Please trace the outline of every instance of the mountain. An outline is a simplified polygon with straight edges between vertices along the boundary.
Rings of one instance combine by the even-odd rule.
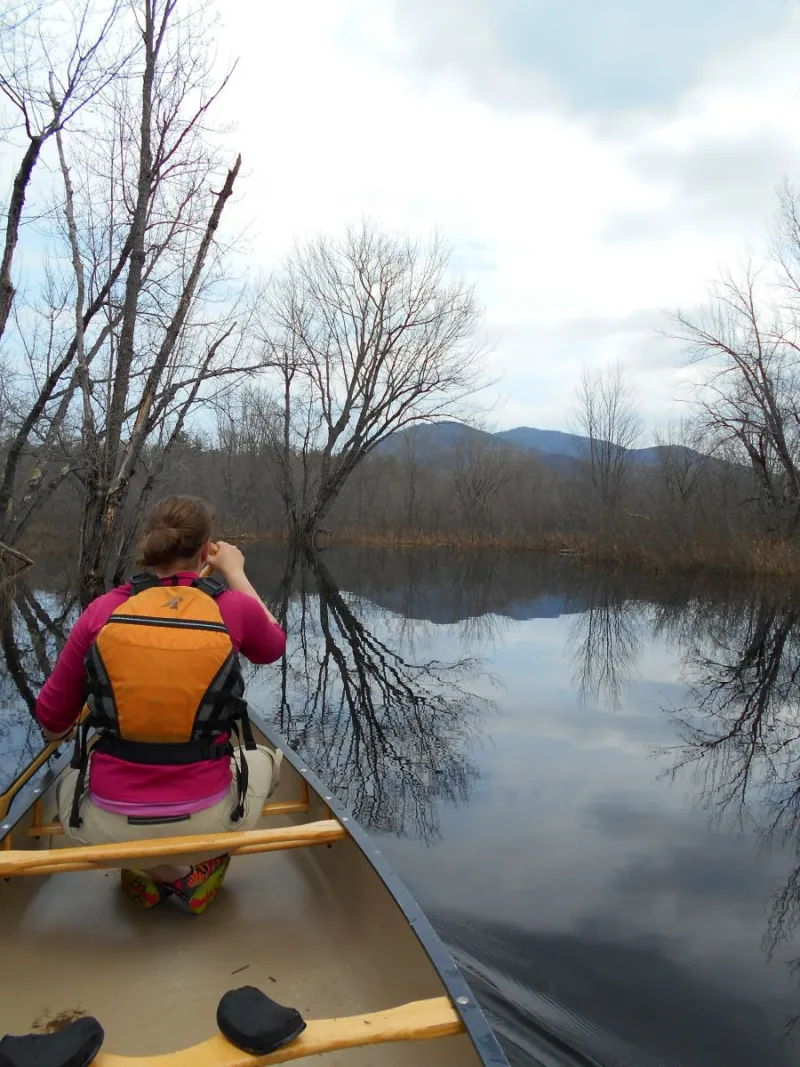
[[[572,434],[559,431],[545,430],[528,427],[519,427],[490,435],[497,440],[506,442],[526,451],[535,451],[553,455],[560,455],[578,459],[583,457],[587,439]]]
[[[491,448],[507,448],[533,453],[551,469],[568,470],[588,454],[589,438],[565,432],[525,427],[490,433],[450,421],[434,423],[417,423],[393,434],[376,449],[379,454],[400,456],[409,453],[426,462],[441,460],[444,464],[449,462],[456,448],[478,444]],[[676,453],[689,452],[682,446],[652,446],[630,450],[633,462],[641,468],[657,466],[662,462],[663,449],[668,448]]]
[[[437,453],[452,452],[459,446],[464,446],[472,442],[481,442],[490,446],[499,444],[495,435],[452,421],[444,421],[435,423],[417,423],[393,434],[378,446],[378,453],[398,455],[410,452],[422,459],[430,459],[435,457]]]
[[[589,439],[575,434],[527,427],[519,427],[491,435],[494,439],[505,441],[523,450],[536,451],[550,455],[566,456],[575,459],[584,459],[588,453]],[[659,465],[662,461],[662,448],[667,447],[673,450],[688,451],[682,446],[652,446],[629,450],[635,464],[643,467]]]

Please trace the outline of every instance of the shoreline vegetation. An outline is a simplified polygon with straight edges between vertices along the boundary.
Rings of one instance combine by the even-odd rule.
[[[466,532],[427,532],[422,530],[360,531],[349,526],[339,530],[323,531],[317,540],[317,549],[339,546],[372,549],[423,550],[453,549],[464,552],[486,550],[496,552],[567,557],[577,563],[607,568],[632,567],[640,571],[663,576],[691,574],[759,580],[783,580],[800,586],[800,545],[775,538],[713,545],[698,543],[681,547],[648,545],[621,538],[605,542],[588,536],[550,534],[544,536],[518,537]],[[224,539],[247,543],[290,544],[290,538],[283,532],[259,534],[246,531],[228,530],[222,535]]]

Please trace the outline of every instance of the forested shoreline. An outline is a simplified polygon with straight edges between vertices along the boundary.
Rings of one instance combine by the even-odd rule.
[[[611,514],[591,505],[593,472],[587,460],[560,465],[518,449],[486,445],[479,437],[432,456],[415,453],[412,432],[393,453],[368,456],[345,485],[314,539],[317,549],[335,543],[388,547],[443,547],[567,554],[591,562],[663,572],[707,572],[800,581],[800,550],[794,540],[767,530],[756,496],[752,472],[739,464],[728,463],[681,446],[661,446],[653,463],[627,471],[623,504]],[[185,439],[174,447],[174,462],[153,487],[153,495],[190,492],[210,499],[218,510],[220,534],[235,540],[290,541],[275,471],[270,466],[269,441],[258,439],[257,423],[232,416],[212,435]],[[20,541],[22,550],[34,556],[64,557],[65,570],[69,570],[80,525],[80,495],[66,483],[59,488]]]

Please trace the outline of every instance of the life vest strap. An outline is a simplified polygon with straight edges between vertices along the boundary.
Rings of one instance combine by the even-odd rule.
[[[226,591],[227,587],[223,581],[210,575],[208,575],[192,580],[191,586],[208,594],[212,599],[216,599],[222,593]]]
[[[158,765],[178,765],[194,763],[207,760],[216,760],[231,756],[232,750],[230,743],[222,743],[195,741],[177,742],[160,742],[154,743],[136,741],[105,735],[100,737],[95,747],[96,751],[127,762]]]
[[[134,574],[130,579],[131,593],[131,597],[135,596],[148,589],[157,587],[161,585],[161,580],[156,575],[146,572]]]
[[[162,580],[154,574],[147,572],[134,574],[130,579],[131,598],[148,589],[162,586]],[[223,581],[215,577],[208,575],[196,578],[191,582],[191,586],[208,594],[212,599],[216,599],[227,587]],[[173,584],[177,584],[177,576],[175,576]]]
[[[80,813],[80,802],[85,787],[88,764],[88,738],[90,726],[89,721],[90,716],[86,716],[77,726],[73,753],[71,761],[71,767],[78,770],[69,821],[72,828],[79,828],[82,824]]]
[[[244,742],[244,747],[248,750],[255,750],[257,745],[254,739],[248,712],[248,706],[246,700],[240,698],[239,702],[240,706],[239,714],[237,722],[241,729],[241,738]]]

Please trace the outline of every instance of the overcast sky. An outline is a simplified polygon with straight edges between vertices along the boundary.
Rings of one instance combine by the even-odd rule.
[[[296,238],[320,231],[334,232],[366,215],[382,224],[423,233],[437,227],[451,241],[454,267],[475,282],[485,312],[491,374],[500,375],[491,421],[500,429],[522,424],[564,429],[580,368],[622,361],[637,388],[643,413],[652,425],[675,415],[684,390],[681,351],[656,333],[667,311],[698,306],[718,269],[762,248],[781,179],[800,177],[800,5],[791,0],[461,0],[242,0],[224,7],[220,54],[241,59],[221,109],[235,125],[230,142],[244,154],[245,194],[236,211],[253,224],[252,260],[268,266],[287,252]]]

